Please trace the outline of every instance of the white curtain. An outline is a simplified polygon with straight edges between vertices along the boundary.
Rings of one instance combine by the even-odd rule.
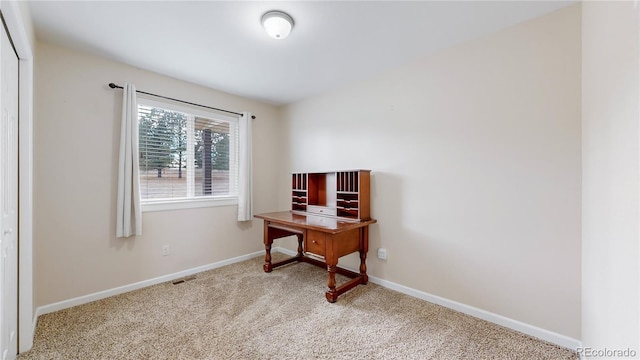
[[[239,177],[238,200],[238,221],[247,221],[251,220],[253,215],[252,202],[253,193],[252,190],[252,114],[248,112],[243,112],[239,119]]]
[[[136,89],[134,85],[130,84],[126,84],[123,88],[123,107],[121,125],[117,203],[117,220],[116,237],[126,237],[142,234],[142,215],[141,208],[139,176],[138,133],[138,116],[136,94]]]

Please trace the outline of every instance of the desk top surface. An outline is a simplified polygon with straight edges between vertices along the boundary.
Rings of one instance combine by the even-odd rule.
[[[336,233],[353,229],[370,225],[378,221],[374,219],[357,221],[344,221],[338,218],[324,216],[312,215],[308,214],[306,215],[290,212],[292,211],[284,211],[280,212],[276,212],[259,214],[254,216],[269,222],[283,225],[316,230],[332,233]]]

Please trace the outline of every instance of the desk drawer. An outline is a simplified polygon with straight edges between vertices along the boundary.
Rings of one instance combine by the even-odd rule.
[[[325,256],[325,234],[318,231],[308,230],[307,235],[305,241],[305,251],[321,256]]]
[[[307,208],[307,212],[313,214],[319,214],[329,216],[336,216],[337,214],[337,209],[335,208],[331,208],[324,206],[308,205]]]

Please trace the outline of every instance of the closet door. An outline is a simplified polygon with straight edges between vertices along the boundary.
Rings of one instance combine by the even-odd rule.
[[[15,359],[17,351],[18,278],[18,78],[19,70],[18,59],[3,25],[0,34],[0,200],[0,356],[2,360]]]

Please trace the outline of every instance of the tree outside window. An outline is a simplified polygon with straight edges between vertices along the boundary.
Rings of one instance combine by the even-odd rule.
[[[139,137],[141,190],[143,199],[188,198],[202,196],[235,195],[237,176],[237,123],[204,117],[145,104],[142,101],[139,105]]]

